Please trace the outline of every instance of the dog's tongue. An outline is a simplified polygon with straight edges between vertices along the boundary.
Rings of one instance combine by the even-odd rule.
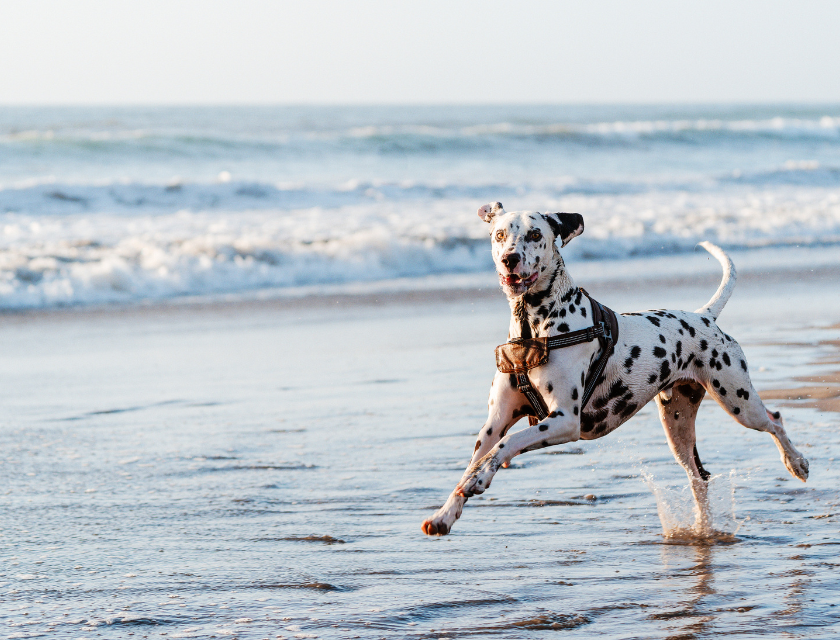
[[[529,284],[536,279],[536,274],[532,274],[532,276],[525,278],[518,274],[510,274],[503,277],[505,283],[509,285],[525,284]]]

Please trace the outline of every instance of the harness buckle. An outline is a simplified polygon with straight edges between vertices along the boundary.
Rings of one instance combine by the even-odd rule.
[[[605,340],[610,342],[613,340],[610,325],[602,320],[600,323],[603,331],[603,336]]]

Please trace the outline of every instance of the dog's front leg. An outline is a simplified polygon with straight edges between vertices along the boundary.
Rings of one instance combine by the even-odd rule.
[[[472,464],[455,491],[465,498],[482,493],[489,487],[495,473],[517,455],[524,452],[578,440],[580,436],[580,422],[579,415],[574,415],[574,410],[558,409],[552,411],[548,417],[535,425],[504,437],[484,456]]]
[[[530,406],[525,398],[512,384],[508,375],[497,373],[494,378],[488,402],[488,419],[479,432],[471,460],[461,480],[444,505],[430,518],[423,522],[422,529],[427,535],[446,535],[456,520],[460,517],[467,498],[458,491],[475,464],[491,451],[517,421],[530,412]]]

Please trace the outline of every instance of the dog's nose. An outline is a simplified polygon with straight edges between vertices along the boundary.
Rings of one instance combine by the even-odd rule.
[[[516,253],[511,253],[502,257],[501,261],[508,269],[512,271],[519,264],[520,260],[520,256]]]

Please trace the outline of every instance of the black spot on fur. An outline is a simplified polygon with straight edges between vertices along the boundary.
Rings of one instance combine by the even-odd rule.
[[[585,432],[589,432],[593,430],[597,424],[602,423],[608,417],[608,412],[605,408],[594,413],[584,412],[581,418],[581,430]]]
[[[717,379],[713,379],[712,382],[712,383],[715,388],[719,388],[720,387],[720,383]]]
[[[710,322],[707,317],[702,317],[702,320],[707,327],[709,327],[711,323]]]
[[[648,384],[651,384],[656,381],[657,377],[658,377],[656,373],[651,373],[648,379]]]
[[[745,400],[749,400],[749,395],[750,397],[749,391],[746,390],[742,388],[740,388],[736,391],[736,395],[739,397],[743,397]]]
[[[660,319],[654,316],[646,316],[646,319],[652,323],[653,325],[659,327],[660,325]]]
[[[570,330],[569,325],[566,323],[561,323],[558,327],[558,331],[563,332],[569,332]]]
[[[675,387],[678,392],[688,399],[691,404],[698,404],[702,399],[703,395],[703,391],[702,387],[688,384],[683,384]]]
[[[727,395],[727,391],[724,387],[720,387],[719,392],[721,396],[725,396]]]
[[[548,416],[551,417],[563,417],[564,415],[562,411],[560,410],[555,410]]]
[[[702,359],[698,358],[696,358],[694,362],[695,367],[701,368],[704,366],[704,362]]]
[[[653,348],[653,355],[658,358],[662,358],[666,356],[666,352],[664,348],[657,346]]]
[[[587,316],[586,308],[585,307],[581,307],[580,310],[580,312],[583,318],[586,318]]]
[[[529,405],[523,405],[518,409],[514,410],[512,416],[515,419],[527,415],[532,416],[530,415],[535,415],[533,408]]]
[[[638,404],[632,403],[627,405],[627,407],[622,411],[621,416],[624,420],[628,418],[638,409]]]
[[[545,431],[548,429],[548,425],[544,424],[540,424],[539,426],[538,424],[539,431]]]
[[[712,357],[713,358],[717,358],[719,354],[717,350],[715,349],[713,349],[711,353]]]
[[[630,357],[634,359],[636,359],[640,357],[641,352],[641,348],[638,346],[633,346],[631,349],[630,353]]]
[[[689,325],[685,320],[681,319],[679,321],[681,325],[685,330],[689,332],[690,336],[693,337],[695,336],[695,332],[694,328]]]
[[[706,351],[706,350],[708,347],[708,343],[705,339],[701,339],[700,343],[700,347],[701,351]]]
[[[628,357],[624,362],[624,366],[628,373],[632,370],[632,366],[634,362],[633,358],[632,357]]]
[[[573,304],[569,306],[569,312],[573,314],[575,313],[576,308],[574,304]]]
[[[772,415],[775,419],[779,419],[781,416],[780,412],[777,411],[772,414]]]
[[[621,396],[625,394],[629,389],[620,378],[612,383],[608,393],[609,399],[613,399]]]
[[[740,413],[740,408],[736,407],[733,408],[733,412],[736,416],[737,415]]]
[[[681,341],[677,341],[676,346],[676,353],[677,357],[681,357],[682,348],[682,344]]]
[[[492,428],[488,428],[486,431],[486,435],[490,436],[491,434],[492,436]]]
[[[547,390],[550,394],[553,390],[553,385],[549,382],[547,385]]]
[[[722,355],[722,359],[725,365],[730,367],[731,363],[730,358],[729,358],[728,354],[724,352]]]
[[[571,396],[572,400],[577,400],[578,398],[578,391],[576,387],[574,387],[572,391]]]
[[[741,367],[746,373],[747,369],[747,365],[746,362],[742,359],[740,362]]]
[[[579,409],[577,405],[576,404],[573,408],[573,411],[574,415],[578,415],[579,413]]]
[[[661,334],[659,334],[659,339],[662,344],[666,344],[666,340],[664,336]]]
[[[659,377],[660,381],[664,381],[668,377],[670,376],[671,372],[670,366],[668,360],[663,360],[661,364]]]

